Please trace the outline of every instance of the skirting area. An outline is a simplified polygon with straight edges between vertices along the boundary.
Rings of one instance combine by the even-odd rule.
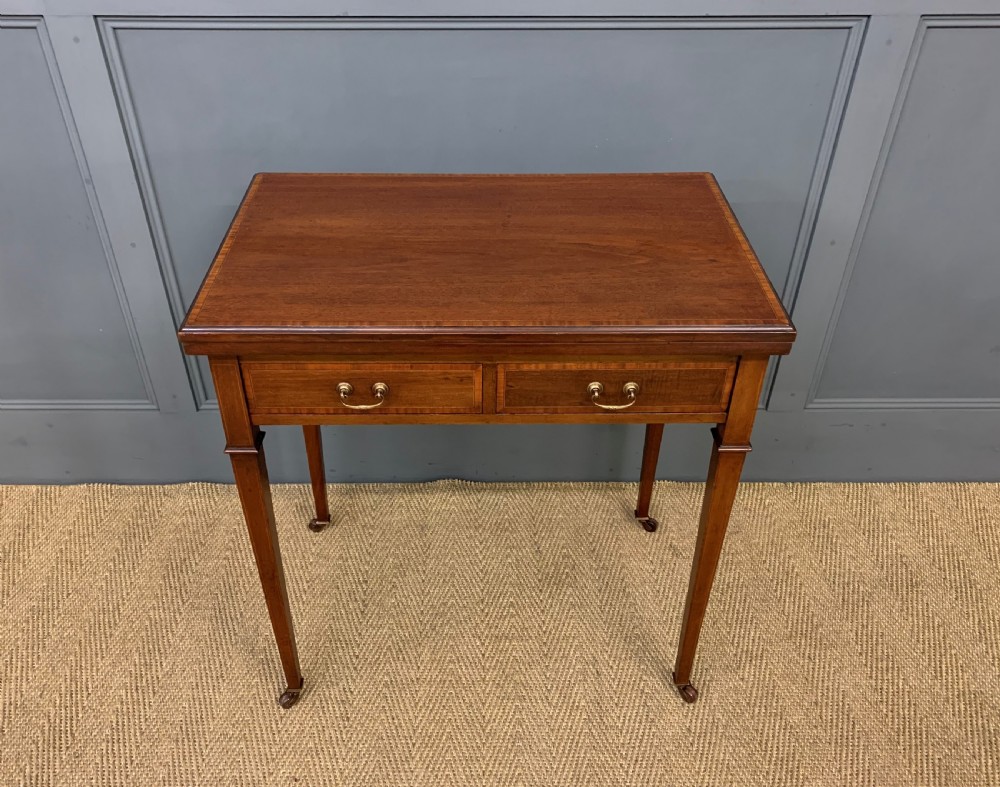
[[[699,703],[683,704],[669,682],[694,539],[701,484],[658,483],[652,509],[662,527],[646,534],[632,519],[634,484],[477,484],[449,481],[418,485],[332,486],[333,525],[320,535],[309,532],[310,496],[305,486],[275,486],[274,498],[306,686],[301,702],[286,712],[277,707],[280,670],[234,488],[228,485],[0,487],[0,783],[31,785],[417,785],[706,784],[733,785],[992,785],[1000,783],[1000,484],[746,484],[738,498],[695,669]]]

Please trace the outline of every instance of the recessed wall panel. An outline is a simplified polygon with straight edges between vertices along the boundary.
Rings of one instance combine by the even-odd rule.
[[[953,27],[941,21],[928,27],[918,50],[886,156],[818,388],[818,401],[833,407],[842,400],[917,406],[959,406],[1000,401],[1000,79],[1000,26]]]
[[[0,204],[0,401],[0,407],[93,406],[142,403],[149,401],[98,225],[73,143],[73,132],[60,107],[59,92],[43,47],[43,31],[31,25],[0,26]]]

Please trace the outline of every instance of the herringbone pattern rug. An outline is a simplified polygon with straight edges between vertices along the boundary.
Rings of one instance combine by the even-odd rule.
[[[281,675],[234,489],[225,485],[0,487],[0,785],[620,785],[997,785],[1000,775],[1000,485],[744,485],[737,503],[696,667],[699,704],[683,705],[669,683],[701,492],[696,484],[658,483],[653,508],[662,529],[647,535],[631,519],[636,486],[619,484],[484,485],[450,481],[421,485],[331,486],[336,524],[320,535],[306,530],[311,499],[305,486],[276,487],[275,500],[307,689],[297,707],[283,712],[275,703]]]

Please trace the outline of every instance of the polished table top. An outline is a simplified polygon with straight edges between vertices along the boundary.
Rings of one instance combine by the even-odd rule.
[[[788,352],[795,331],[713,177],[708,173],[554,175],[417,175],[262,173],[255,176],[179,335],[189,352],[212,352],[214,339],[233,349],[259,340],[308,339],[303,351],[342,335],[526,336],[549,333],[670,338],[683,350],[777,353]]]

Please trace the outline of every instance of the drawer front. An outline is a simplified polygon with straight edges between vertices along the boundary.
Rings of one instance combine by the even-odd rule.
[[[355,415],[360,418],[368,414],[427,414],[480,413],[482,409],[482,370],[479,364],[409,364],[298,362],[249,362],[241,363],[250,412],[260,414],[296,414]],[[372,390],[378,382],[388,387],[380,403]],[[351,386],[351,392],[343,401],[337,387],[343,382]],[[355,409],[347,405],[366,406],[377,405],[366,409]]]
[[[617,413],[722,413],[727,409],[736,367],[736,358],[728,359],[684,360],[650,363],[563,364],[549,363],[503,364],[498,366],[497,387],[497,411],[501,413],[540,413],[591,414],[603,412],[611,416]],[[591,383],[600,383],[603,389],[596,403],[622,408],[613,410],[597,407],[588,388]],[[624,390],[628,383],[637,383],[638,389],[631,404]]]

